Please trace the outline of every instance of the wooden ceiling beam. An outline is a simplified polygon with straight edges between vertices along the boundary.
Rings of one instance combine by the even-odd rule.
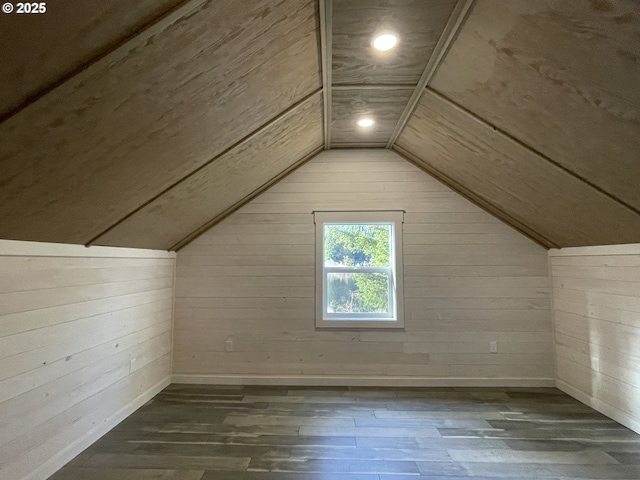
[[[387,143],[381,142],[335,142],[333,144],[333,148],[340,149],[363,148],[385,148],[386,144]]]
[[[350,90],[404,90],[402,89],[410,90],[414,90],[416,85],[410,84],[334,84],[330,87],[335,91]]]
[[[465,20],[470,12],[475,0],[458,0],[458,1],[431,55],[416,87],[393,131],[386,145],[387,148],[392,148],[417,105],[425,89],[432,78],[458,33]]]
[[[332,115],[331,110],[332,100],[331,89],[332,73],[331,75],[332,61],[332,46],[331,42],[332,36],[332,13],[333,9],[332,0],[319,0],[320,24],[320,40],[321,52],[322,74],[323,93],[324,137],[324,149],[329,149],[331,141],[331,123]]]

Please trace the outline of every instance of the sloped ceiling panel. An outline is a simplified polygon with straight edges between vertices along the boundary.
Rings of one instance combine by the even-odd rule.
[[[366,145],[385,147],[390,135],[394,128],[408,100],[412,93],[412,89],[400,89],[387,88],[383,89],[334,89],[332,96],[333,100],[331,134],[333,148],[340,148],[341,146]],[[375,118],[375,124],[370,128],[365,130],[358,127],[356,121],[362,117],[370,117]]]
[[[533,148],[544,156],[634,209],[640,212],[640,3],[636,0],[557,1],[553,0],[477,0],[472,12],[442,65],[430,84],[435,90]],[[597,224],[596,219],[585,219],[586,223]],[[589,243],[597,243],[595,236]],[[627,236],[616,239],[619,243]]]
[[[320,87],[316,2],[291,0],[245,0],[240,9],[235,1],[190,2],[130,42],[0,125],[0,238],[86,244],[138,209]]]
[[[333,2],[330,82],[333,88],[331,115],[331,146],[335,148],[359,146],[365,147],[386,145],[412,93],[411,87],[415,88],[454,9],[457,0],[342,0]],[[372,47],[372,39],[382,33],[395,33],[399,39],[398,46],[387,52],[380,52]],[[363,130],[354,124],[364,113],[376,119],[376,124],[370,129]]]
[[[455,6],[455,0],[335,0],[333,4],[332,70],[333,84],[342,85],[394,85],[403,84],[416,85],[439,38]],[[380,52],[372,48],[371,43],[375,35],[391,31],[399,36],[400,41],[397,47],[388,52]]]
[[[94,242],[101,245],[143,247],[147,248],[170,249],[189,237],[209,227],[224,214],[259,189],[303,159],[320,150],[323,144],[322,94],[318,92],[237,147],[226,153],[140,210]]]
[[[561,247],[636,242],[640,239],[640,218],[637,214],[504,134],[455,105],[431,90],[427,90],[397,143],[399,153],[407,153],[440,175],[470,191],[500,212],[505,220],[514,219],[536,233],[540,242]]]
[[[0,44],[2,48],[2,61],[0,65],[0,119],[75,71],[105,52],[116,46],[147,24],[179,4],[182,0],[120,0],[98,1],[76,0],[57,0],[46,4],[47,10],[44,14],[22,14],[0,15]]]

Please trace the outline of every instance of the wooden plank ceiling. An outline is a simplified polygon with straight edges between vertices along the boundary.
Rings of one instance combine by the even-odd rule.
[[[22,105],[37,98],[81,69],[96,58],[111,50],[151,22],[153,22],[179,4],[182,0],[110,0],[106,2],[89,2],[85,0],[66,0],[48,4],[49,10],[43,15],[0,15],[0,44],[2,48],[0,67],[0,119],[4,119]]]
[[[449,183],[472,193],[475,200],[506,221],[517,226],[544,245],[560,247],[640,242],[640,48],[640,3],[634,0],[571,2],[515,0],[476,0],[470,14],[394,147]]]
[[[456,0],[334,0],[330,17],[332,37],[330,52],[331,124],[329,143],[331,148],[352,147],[385,147],[440,38],[456,4]],[[375,36],[383,33],[394,33],[399,39],[398,47],[386,52],[379,52],[371,46]],[[360,117],[373,117],[376,123],[372,127],[364,129],[355,124]]]
[[[0,186],[0,238],[88,244],[97,240],[135,214],[143,227],[152,220],[143,218],[146,207],[225,153],[255,134],[274,124],[274,135],[287,127],[277,122],[284,112],[321,88],[316,2],[292,0],[245,0],[240,9],[237,2],[192,0],[102,59],[9,118],[0,125]],[[176,243],[175,238],[191,234],[194,227],[168,226],[171,236],[153,239],[153,246],[168,248]],[[250,184],[260,186],[273,179],[273,168],[259,169],[253,174]],[[120,245],[146,245],[134,233],[128,237],[114,234]],[[302,135],[301,157],[316,148],[314,136]],[[222,211],[247,195],[245,189],[224,200]],[[316,114],[307,113],[310,120],[323,113],[319,105],[314,103]],[[278,166],[284,170],[299,160],[300,156],[286,165],[280,158]],[[215,216],[216,210],[202,224]]]
[[[186,237],[186,241],[205,230],[230,208],[252,196],[271,179],[276,178],[299,162],[320,151],[323,145],[321,94],[318,92],[307,98],[276,120],[248,139],[223,154],[143,207],[97,240],[96,243],[103,245],[118,245],[127,244],[134,247],[155,248],[161,249],[181,246]],[[234,204],[229,205],[229,199],[235,199]]]
[[[0,238],[56,242],[172,249],[182,246],[326,147],[389,147],[546,247],[640,242],[640,4],[635,0],[575,2],[512,0],[262,0],[230,1],[196,0],[111,1],[106,6],[71,0],[50,5],[46,16],[0,16],[0,41],[21,48],[4,48],[0,70]],[[388,53],[378,53],[370,44],[381,31],[397,33],[400,43]],[[368,130],[359,129],[355,122],[365,114],[377,122]]]

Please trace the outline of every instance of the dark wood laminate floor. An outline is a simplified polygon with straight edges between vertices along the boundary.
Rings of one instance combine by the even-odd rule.
[[[553,479],[640,479],[640,436],[555,389],[477,388],[376,389],[372,388],[260,387],[171,385],[51,478],[55,480],[353,480],[406,480],[420,478],[451,480],[470,478],[475,480],[540,478]]]

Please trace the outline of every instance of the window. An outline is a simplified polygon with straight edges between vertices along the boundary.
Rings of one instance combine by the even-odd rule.
[[[314,212],[316,228],[316,327],[347,328],[400,328],[404,327],[402,283],[402,233],[403,211],[384,211],[380,212]]]

